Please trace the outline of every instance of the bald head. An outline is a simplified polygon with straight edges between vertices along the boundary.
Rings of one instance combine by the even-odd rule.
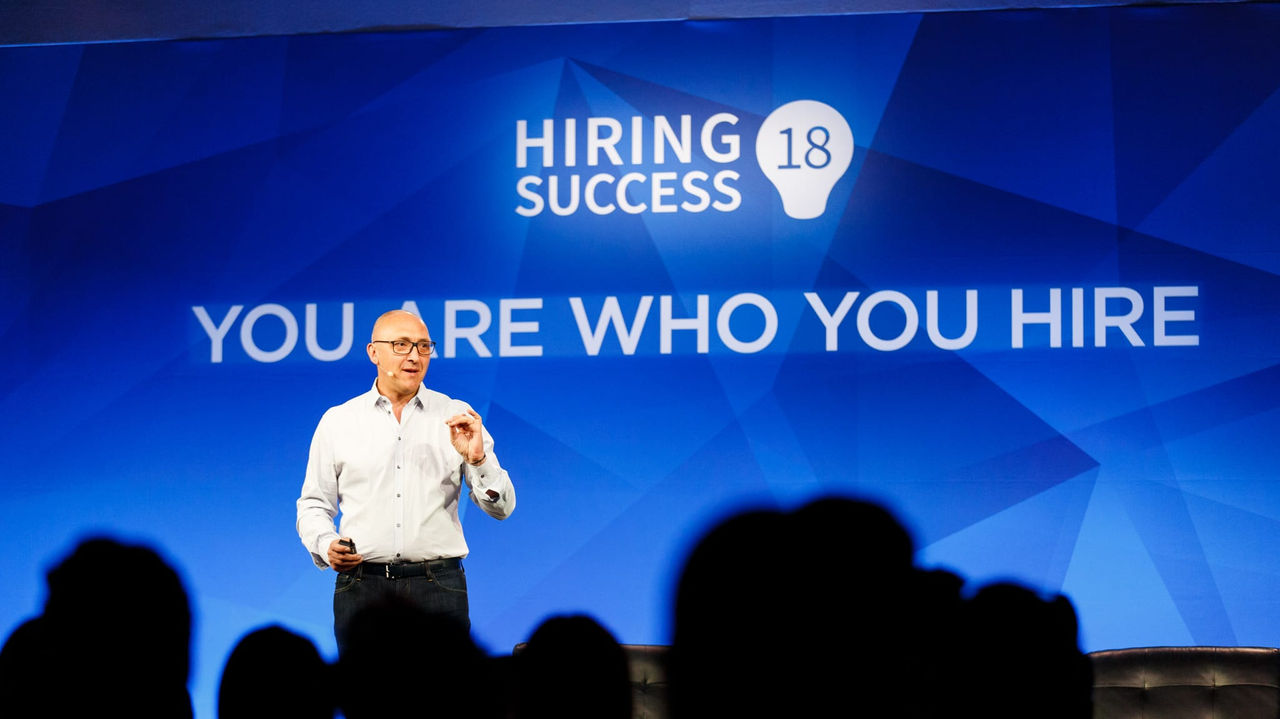
[[[422,331],[413,335],[427,337],[428,333],[425,324],[416,314],[403,310],[391,310],[384,313],[376,320],[371,333],[371,340],[382,339],[391,339],[391,337],[382,337],[379,333],[385,334],[393,325],[398,328],[411,324],[415,325]]]

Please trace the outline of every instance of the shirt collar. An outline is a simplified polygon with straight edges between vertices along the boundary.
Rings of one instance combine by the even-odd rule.
[[[370,390],[366,395],[366,399],[372,403],[375,408],[390,407],[391,401],[379,392],[377,387],[376,378]],[[421,408],[425,407],[423,400],[424,390],[424,385],[420,384],[418,391],[411,400],[407,404]]]

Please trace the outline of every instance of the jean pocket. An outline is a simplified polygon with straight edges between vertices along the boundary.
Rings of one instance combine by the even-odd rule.
[[[453,592],[457,592],[465,594],[467,591],[465,572],[460,566],[456,568],[449,568],[432,571],[432,576],[435,582],[443,589]]]
[[[350,590],[354,585],[357,580],[355,578],[352,574],[339,573],[335,581],[335,594],[344,592]]]

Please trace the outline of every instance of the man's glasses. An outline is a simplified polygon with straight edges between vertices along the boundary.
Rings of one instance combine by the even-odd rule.
[[[429,356],[432,352],[436,344],[433,340],[423,340],[415,342],[405,339],[399,339],[395,340],[372,340],[376,343],[389,343],[394,354],[399,355],[408,355],[416,345],[420,356]]]

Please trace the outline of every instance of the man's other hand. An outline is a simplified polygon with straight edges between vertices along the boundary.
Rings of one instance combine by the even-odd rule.
[[[329,546],[327,554],[329,565],[336,571],[340,572],[349,570],[355,567],[363,561],[362,555],[354,553],[351,549],[346,546],[341,544],[341,540],[350,538],[343,537],[332,542]]]

